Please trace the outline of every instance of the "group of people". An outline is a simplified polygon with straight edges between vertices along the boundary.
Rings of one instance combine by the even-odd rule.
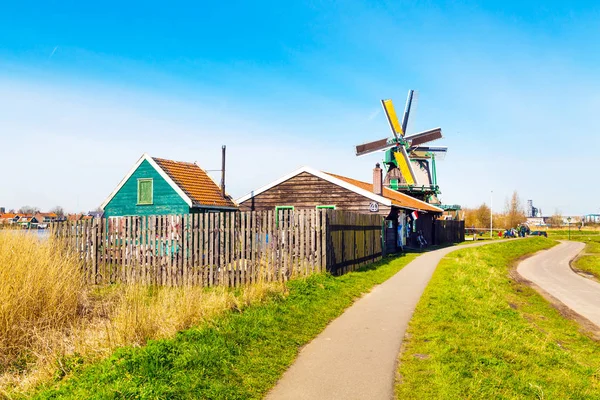
[[[525,237],[530,234],[530,228],[526,225],[522,225],[516,228],[510,228],[503,232],[501,230],[499,233],[499,237],[513,237],[511,238],[520,237]]]

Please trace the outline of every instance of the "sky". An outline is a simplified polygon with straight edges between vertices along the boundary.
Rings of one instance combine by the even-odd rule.
[[[235,199],[304,165],[368,181],[383,152],[356,158],[354,145],[390,136],[379,99],[392,98],[401,111],[409,88],[419,91],[419,103],[411,118],[409,133],[440,126],[445,137],[434,144],[449,146],[448,156],[437,164],[442,203],[474,207],[486,202],[499,211],[515,189],[523,201],[529,199],[548,216],[556,212],[573,215],[600,212],[600,186],[595,183],[598,169],[600,90],[600,6],[597,2],[459,1],[156,2],[103,2],[34,1],[5,3],[0,12],[0,169],[0,206],[15,208],[28,205],[46,209],[59,205],[72,212],[93,210],[103,202],[142,154],[198,163],[207,170],[219,170],[221,145],[227,145],[227,190]]]

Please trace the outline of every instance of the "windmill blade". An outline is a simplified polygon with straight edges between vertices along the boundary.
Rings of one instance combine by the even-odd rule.
[[[448,150],[448,147],[444,146],[417,146],[415,147],[410,149],[412,153],[413,152],[426,152],[433,153],[437,156],[439,155],[446,154]]]
[[[409,135],[409,132],[413,132],[416,118],[418,112],[419,96],[419,92],[416,90],[412,90],[413,93],[412,98],[407,99],[407,105],[410,104],[410,107],[407,114],[405,111],[407,121],[406,126],[403,125],[403,128],[405,135]],[[409,117],[410,114],[410,119]]]
[[[400,124],[391,99],[387,99],[385,100],[381,100],[382,105],[392,132],[396,138],[404,136],[404,132]]]
[[[417,180],[413,168],[413,166],[409,159],[408,155],[405,148],[403,146],[399,146],[397,151],[393,153],[401,173],[405,180],[408,185],[417,185]]]
[[[433,129],[421,132],[405,137],[405,140],[410,143],[411,146],[417,146],[439,139],[443,137],[441,128],[438,127]]]
[[[437,160],[444,159],[447,153],[448,148],[444,146],[435,147],[427,146],[418,146],[410,149],[410,158],[413,159],[417,158],[422,159],[430,159],[433,155]]]
[[[408,126],[409,117],[411,112],[414,95],[415,91],[413,90],[409,90],[408,92],[406,104],[402,122],[402,129],[404,133],[405,134],[406,134]]]
[[[356,156],[360,156],[364,155],[378,151],[385,150],[395,146],[396,144],[393,138],[391,139],[383,139],[359,145],[356,146]]]

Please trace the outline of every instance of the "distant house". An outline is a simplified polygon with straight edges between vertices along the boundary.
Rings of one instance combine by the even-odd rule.
[[[436,206],[383,186],[382,171],[378,164],[373,172],[373,184],[342,176],[316,170],[309,167],[303,167],[242,197],[237,200],[241,211],[321,209],[334,209],[366,214],[378,214],[386,219],[386,251],[395,251],[400,245],[416,246],[416,234],[421,230],[428,243],[433,243],[434,222],[445,211]]]
[[[82,219],[83,215],[82,213],[76,213],[74,214],[67,214],[66,216],[66,220],[69,221],[78,221]]]
[[[221,189],[208,175],[204,170],[194,163],[175,161],[158,158],[154,158],[144,154],[135,164],[101,206],[105,217],[122,216],[179,214],[227,211],[237,211],[237,206],[230,196],[223,193]]]
[[[583,217],[583,221],[586,223],[596,223],[596,224],[600,223],[600,214],[587,214]]]
[[[88,216],[92,218],[102,218],[104,216],[104,212],[102,211],[90,211],[89,213],[88,211]]]
[[[58,216],[57,214],[53,212],[47,213],[42,213],[40,212],[35,215],[36,218],[39,223],[44,224],[57,221],[58,220]]]
[[[14,222],[24,228],[36,228],[39,222],[35,216],[30,214],[17,214],[18,219]]]
[[[4,213],[0,214],[0,224],[13,224],[15,221],[15,219],[18,215],[15,213]]]

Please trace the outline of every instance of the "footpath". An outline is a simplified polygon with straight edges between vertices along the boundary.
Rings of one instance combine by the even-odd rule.
[[[322,333],[301,350],[294,364],[289,368],[265,399],[273,400],[368,399],[391,399],[394,395],[394,385],[397,359],[404,335],[415,308],[436,267],[441,259],[449,253],[460,249],[484,245],[491,242],[481,242],[472,244],[450,247],[425,253],[414,260],[388,280],[357,301],[339,317],[330,323]]]
[[[585,243],[562,241],[559,245],[540,253],[521,262],[517,268],[517,272],[524,278],[532,282],[576,313],[586,318],[600,328],[600,284],[577,274],[571,269],[569,264],[585,247]]]

